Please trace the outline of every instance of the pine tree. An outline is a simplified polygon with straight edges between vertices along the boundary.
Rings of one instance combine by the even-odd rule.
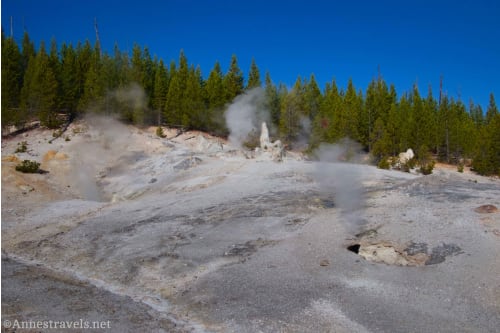
[[[495,100],[494,95],[493,93],[490,93],[489,98],[489,104],[486,113],[486,124],[489,124],[494,117],[499,113]]]
[[[500,176],[500,114],[497,113],[491,116],[489,123],[481,128],[479,134],[479,139],[477,142],[476,152],[473,161],[472,166],[475,171],[482,175],[495,175]]]
[[[169,73],[170,73],[170,80],[166,97],[165,104],[164,116],[164,120],[168,125],[173,126],[179,126],[181,125],[182,103],[183,92],[178,71],[176,68],[171,66]]]
[[[25,76],[23,89],[21,93],[22,99],[21,103],[23,110],[29,114],[37,114],[40,120],[42,125],[52,128],[59,126],[59,122],[57,118],[57,112],[56,108],[58,85],[56,78],[49,63],[49,58],[46,52],[44,43],[42,40],[38,54],[30,59]]]
[[[389,149],[388,154],[396,157],[399,152],[400,140],[400,130],[402,119],[395,100],[391,105],[391,107],[388,114],[387,121],[385,125],[385,129],[388,137],[389,143]]]
[[[27,32],[24,32],[23,38],[22,42],[21,57],[22,75],[24,76],[24,73],[27,69],[31,58],[36,56],[35,47],[33,42],[31,41]]]
[[[225,94],[223,82],[223,74],[219,62],[217,61],[214,66],[207,79],[205,88],[208,108],[213,111],[214,110],[222,109],[225,103]]]
[[[165,106],[168,89],[168,73],[162,59],[159,63],[155,68],[155,74],[153,94],[152,103],[153,110],[155,110],[157,114],[157,124],[159,127],[162,123],[162,111]]]
[[[80,109],[86,109],[90,107],[94,108],[95,111],[104,111],[105,107],[103,104],[103,100],[105,92],[105,85],[103,81],[101,70],[102,69],[101,58],[99,49],[99,45],[96,44],[94,49],[90,56],[90,61],[88,70],[85,76],[84,90],[82,96],[80,100]]]
[[[372,143],[369,138],[372,137],[371,133],[373,129],[375,120],[376,121],[379,117],[384,124],[388,122],[388,114],[392,104],[396,102],[396,94],[394,86],[392,84],[389,90],[385,81],[380,74],[377,79],[373,79],[370,83],[367,89],[365,107],[360,109],[358,132],[359,140],[370,152]]]
[[[237,58],[234,54],[231,59],[230,66],[228,71],[224,77],[224,89],[226,93],[226,102],[231,102],[236,96],[240,95],[243,91],[243,84],[244,80],[242,72],[238,66]]]
[[[78,67],[76,53],[72,45],[63,44],[61,49],[60,82],[61,93],[60,98],[60,105],[62,109],[72,114],[76,112],[79,96],[77,76]]]
[[[133,76],[130,64],[130,60],[128,54],[129,53],[119,51],[118,45],[115,45],[114,50],[114,69],[113,71],[117,77],[113,77],[112,82],[112,88],[124,87],[129,86],[132,81],[133,81],[132,76]]]
[[[139,45],[138,44],[134,44],[132,51],[131,66],[132,64],[131,71],[131,79],[132,81],[138,83],[136,84],[142,85],[145,79],[145,74],[143,68],[143,64],[142,51]]]
[[[1,84],[1,111],[2,127],[6,127],[15,124],[20,125],[25,122],[25,116],[20,112],[19,107],[21,84],[22,78],[21,80],[22,71],[21,54],[16,43],[12,37],[6,38],[2,29],[1,52],[2,52],[1,73],[2,77]]]
[[[311,121],[315,118],[319,111],[323,96],[322,95],[315,78],[314,74],[311,74],[310,78],[305,86],[304,107],[305,107],[304,111],[304,115]]]
[[[185,95],[189,73],[188,62],[183,50],[181,50],[179,58],[179,68],[177,69],[171,67],[170,74],[171,76],[165,106],[165,119],[168,124],[172,126],[183,126],[184,123],[189,123],[188,119],[189,115],[189,105]]]
[[[275,127],[278,128],[280,120],[280,100],[277,88],[273,83],[270,76],[269,72],[266,72],[265,81],[265,108],[269,111],[271,119],[271,129]]]
[[[407,94],[404,94],[400,99],[398,108],[400,117],[399,136],[399,147],[398,151],[405,151],[409,148],[412,148],[413,141],[413,125],[414,119],[412,110],[412,106],[409,99]]]
[[[438,153],[439,158],[449,163],[450,161],[450,128],[451,126],[450,105],[448,97],[445,94],[442,98],[438,108],[438,124],[437,128],[440,142]]]
[[[450,106],[450,124],[449,139],[450,151],[453,162],[458,163],[465,157],[468,157],[472,155],[475,147],[476,131],[473,120],[467,112],[464,104],[460,101],[456,101],[452,100]]]
[[[422,146],[428,147],[435,146],[433,138],[435,131],[434,127],[435,123],[434,118],[434,102],[432,96],[431,90],[429,90],[428,99],[426,102],[421,97],[417,86],[415,83],[411,97],[411,101],[412,105],[411,109],[412,115],[412,137],[411,146],[415,151],[419,151]]]
[[[342,94],[339,90],[335,81],[332,81],[331,86],[326,90],[325,95],[324,103],[322,103],[322,115],[319,124],[324,133],[324,142],[333,143],[344,137],[344,129],[340,128],[343,104],[343,98]]]
[[[226,99],[224,88],[224,79],[220,64],[217,61],[210,73],[204,89],[207,108],[207,116],[209,120],[209,124],[208,125],[211,132],[222,135],[227,135],[228,131],[225,124],[224,114],[224,107]]]
[[[207,130],[207,125],[209,121],[208,115],[205,111],[205,106],[203,98],[202,87],[201,83],[202,79],[201,71],[199,67],[195,69],[192,67],[189,72],[187,84],[185,93],[186,111],[182,120],[182,124],[184,128],[193,128],[203,130]]]
[[[93,51],[90,43],[87,39],[83,45],[79,43],[76,49],[76,74],[75,72],[77,89],[78,109],[79,112],[85,112],[86,104],[81,102],[80,100],[84,93],[85,89],[86,77],[89,71],[92,59]]]
[[[143,79],[141,83],[147,97],[152,97],[154,91],[154,80],[155,76],[154,63],[152,59],[148,47],[144,47],[142,54],[142,67]],[[152,98],[148,99],[152,102]]]
[[[339,131],[342,127],[345,136],[353,140],[359,140],[360,136],[358,130],[358,125],[360,121],[360,113],[362,104],[361,100],[358,96],[355,89],[351,78],[350,80],[349,78],[347,90],[343,98],[343,105],[338,119],[340,128],[339,127]]]
[[[59,111],[61,106],[62,94],[63,96],[62,89],[62,85],[60,84],[61,80],[61,63],[59,55],[57,43],[54,37],[51,42],[49,57],[49,65],[53,72],[58,83],[58,89],[56,99],[56,103],[55,108]]]
[[[303,98],[304,93],[303,90],[303,84],[301,78],[298,77],[291,92],[288,93],[284,99],[281,106],[280,127],[279,125],[280,135],[286,143],[292,143],[296,139],[300,132],[301,128],[300,122],[302,106],[304,105]]]
[[[261,87],[262,83],[260,79],[260,73],[253,57],[252,60],[249,73],[248,82],[245,90],[249,90],[256,87]]]
[[[391,138],[381,117],[379,117],[375,122],[373,127],[373,131],[371,132],[371,136],[370,140],[372,143],[372,150],[371,152],[374,157],[377,164],[382,161],[386,159],[391,153],[391,144],[392,146]]]
[[[480,105],[475,105],[472,99],[471,98],[469,105],[469,112],[475,124],[478,128],[482,126],[483,125],[485,121],[483,111]]]

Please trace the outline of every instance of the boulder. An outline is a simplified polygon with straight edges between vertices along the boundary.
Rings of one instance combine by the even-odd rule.
[[[415,155],[412,149],[410,147],[407,151],[399,154],[399,163],[401,164],[405,164],[415,156]]]

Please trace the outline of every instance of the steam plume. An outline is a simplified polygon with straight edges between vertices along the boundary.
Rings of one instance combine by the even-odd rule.
[[[353,163],[362,160],[359,154],[360,148],[358,144],[348,139],[344,139],[338,144],[323,144],[314,152],[319,161],[315,167],[314,177],[319,185],[322,192],[334,195],[334,200],[336,205],[340,211],[341,217],[349,232],[356,232],[364,221],[362,211],[364,201],[361,184],[362,175],[359,166]]]
[[[261,123],[265,121],[269,124],[270,114],[264,107],[265,95],[263,88],[254,88],[235,98],[233,102],[228,108],[225,114],[226,122],[230,132],[229,139],[230,143],[236,147],[241,148],[243,142],[247,139],[249,134],[253,131],[257,131],[260,127]]]

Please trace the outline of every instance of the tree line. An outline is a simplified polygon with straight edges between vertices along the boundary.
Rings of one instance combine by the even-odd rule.
[[[492,93],[486,111],[472,101],[466,105],[460,100],[445,95],[434,98],[431,87],[424,98],[417,85],[398,96],[394,85],[388,85],[381,75],[371,81],[365,92],[355,87],[350,79],[346,88],[338,87],[334,79],[321,90],[312,74],[309,78],[298,77],[291,90],[281,83],[274,84],[268,71],[262,81],[259,69],[253,59],[246,80],[234,54],[231,58],[227,72],[223,73],[220,63],[216,62],[205,80],[200,68],[189,63],[182,50],[178,60],[167,64],[161,59],[151,56],[148,48],[134,44],[131,55],[115,46],[112,54],[104,53],[98,43],[92,45],[88,40],[75,46],[64,43],[60,46],[53,40],[48,48],[42,40],[37,50],[26,32],[20,45],[11,37],[6,37],[2,29],[2,129],[12,125],[19,127],[34,119],[40,120],[42,125],[52,128],[60,127],[62,113],[72,118],[91,112],[106,114],[116,113],[126,122],[147,125],[162,125],[201,130],[224,136],[229,133],[223,115],[227,106],[235,97],[253,88],[261,87],[265,95],[263,108],[269,110],[271,126],[276,129],[275,135],[290,146],[301,140],[307,141],[311,150],[322,142],[333,143],[345,137],[355,140],[379,163],[409,148],[413,149],[419,158],[433,153],[438,159],[449,163],[462,164],[470,160],[477,173],[488,175],[500,175],[500,114]],[[130,99],[136,93],[138,98]]]

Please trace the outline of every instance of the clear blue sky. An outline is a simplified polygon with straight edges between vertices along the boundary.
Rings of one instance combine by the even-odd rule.
[[[500,4],[499,0],[423,1],[382,0],[378,1],[315,1],[273,1],[171,0],[165,1],[90,0],[2,0],[2,27],[6,34],[10,34],[10,19],[12,15],[14,38],[21,40],[24,29],[36,43],[44,39],[48,44],[54,36],[59,45],[63,42],[95,41],[94,18],[97,18],[101,42],[105,51],[112,52],[115,42],[122,51],[131,50],[134,43],[149,47],[150,53],[168,62],[178,59],[179,51],[183,49],[190,63],[200,66],[206,78],[217,59],[226,71],[232,54],[237,55],[240,68],[247,74],[253,56],[264,78],[264,72],[269,71],[274,82],[292,86],[298,76],[309,77],[313,72],[322,90],[325,83],[334,79],[340,87],[345,87],[350,76],[357,88],[365,92],[369,82],[377,75],[379,66],[385,81],[395,84],[398,95],[410,90],[417,81],[421,92],[425,96],[430,83],[437,98],[439,91],[439,76],[444,77],[444,91],[451,97],[460,98],[468,105],[470,97],[486,109],[490,92],[494,92],[498,105],[500,100]]]

